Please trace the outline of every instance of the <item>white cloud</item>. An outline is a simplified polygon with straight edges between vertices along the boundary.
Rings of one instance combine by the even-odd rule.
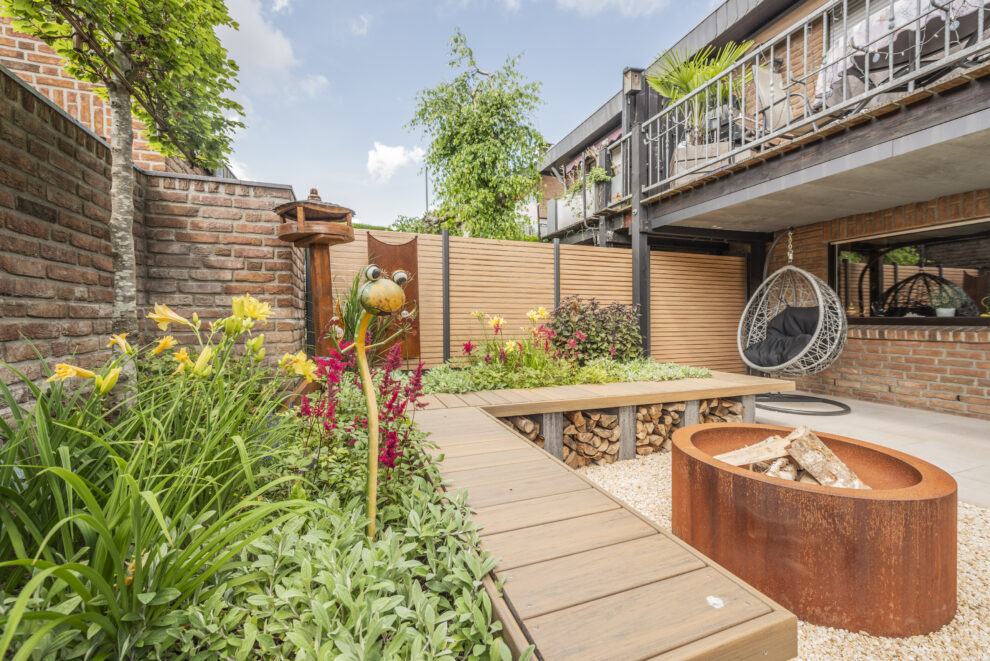
[[[329,81],[323,74],[310,74],[300,80],[299,85],[303,92],[310,98],[315,98],[321,94],[329,85]]]
[[[388,181],[398,168],[422,161],[426,152],[418,146],[408,149],[402,146],[388,146],[375,141],[373,149],[368,151],[367,170],[374,178],[380,182]]]
[[[290,6],[290,0],[273,0],[272,5],[272,10],[277,13],[287,10]]]
[[[289,77],[289,71],[299,63],[293,52],[291,41],[277,28],[263,16],[260,0],[228,0],[229,13],[239,25],[238,31],[225,27],[218,29],[218,35],[232,58],[238,63],[239,69],[240,88],[247,93],[270,93],[280,90]]]
[[[254,180],[247,165],[243,162],[231,157],[228,164],[230,169],[238,179],[243,180],[250,181]]]
[[[626,16],[648,16],[664,8],[670,4],[670,0],[557,0],[557,6],[564,9],[572,9],[585,16],[593,15],[605,11],[617,11]]]
[[[359,17],[349,20],[349,27],[352,34],[358,36],[365,36],[368,34],[372,21],[372,16],[369,14],[361,14]]]
[[[507,10],[512,11],[518,11],[521,5],[521,0],[504,0],[504,3]]]

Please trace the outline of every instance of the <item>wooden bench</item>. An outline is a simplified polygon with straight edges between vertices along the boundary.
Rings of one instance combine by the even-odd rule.
[[[720,374],[718,379],[691,379],[660,383],[550,388],[432,396],[428,409],[416,413],[416,424],[429,433],[443,455],[441,470],[449,490],[467,490],[484,546],[499,562],[485,583],[509,645],[516,654],[533,643],[544,661],[563,659],[789,659],[797,655],[797,620],[791,613],[734,576],[498,421],[497,416],[677,401],[696,398],[745,396],[794,388],[790,382]],[[495,582],[504,583],[500,594]]]

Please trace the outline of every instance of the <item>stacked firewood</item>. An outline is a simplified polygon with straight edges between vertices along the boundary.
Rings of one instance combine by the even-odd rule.
[[[725,422],[738,422],[742,421],[743,406],[741,402],[735,400],[720,398],[700,400],[699,405],[699,418],[702,423]]]
[[[678,403],[657,404],[637,407],[636,418],[636,451],[638,455],[646,455],[669,450],[671,437],[675,428],[679,426],[686,404],[682,402]]]
[[[713,457],[734,466],[744,467],[767,476],[805,483],[844,488],[869,489],[845,463],[806,426],[797,428],[787,436],[772,436],[761,442]]]
[[[573,411],[564,413],[563,446],[563,459],[569,466],[576,468],[593,463],[613,463],[618,457],[621,432],[618,415],[597,411]]]

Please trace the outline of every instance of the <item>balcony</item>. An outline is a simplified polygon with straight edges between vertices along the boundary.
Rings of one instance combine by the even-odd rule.
[[[990,0],[833,0],[770,40],[754,48],[732,68],[642,123],[646,164],[641,179],[644,199],[652,202],[740,170],[921,99],[990,71]]]

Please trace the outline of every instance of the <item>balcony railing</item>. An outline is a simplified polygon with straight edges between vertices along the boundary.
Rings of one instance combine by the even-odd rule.
[[[644,196],[679,187],[816,131],[843,116],[883,104],[887,94],[916,90],[958,70],[982,64],[990,58],[990,0],[853,0],[833,0],[768,42],[758,46],[727,71],[645,121],[643,128],[647,165],[643,178]]]

